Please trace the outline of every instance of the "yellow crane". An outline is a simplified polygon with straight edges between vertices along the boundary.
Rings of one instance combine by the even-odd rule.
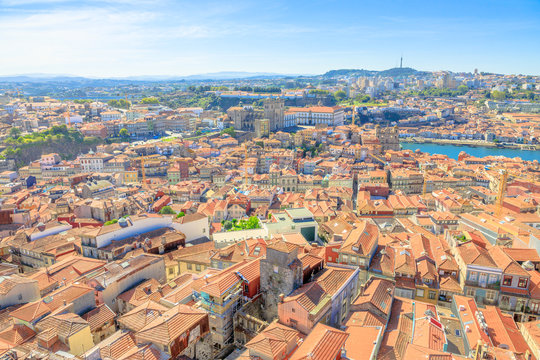
[[[244,183],[247,187],[248,178],[247,167],[247,158],[248,160],[247,153],[247,143],[244,143],[244,155],[245,159],[244,170]]]
[[[502,206],[506,189],[507,182],[508,176],[508,172],[504,169],[500,171],[501,175],[496,203],[496,216],[500,216],[502,212]]]

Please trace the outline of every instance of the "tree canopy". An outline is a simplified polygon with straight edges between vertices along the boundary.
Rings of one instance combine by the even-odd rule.
[[[339,90],[334,93],[335,100],[339,102],[344,100],[347,96],[346,92],[342,90]]]
[[[220,133],[221,135],[226,134],[230,135],[231,137],[235,137],[236,134],[235,131],[234,127],[224,128]]]
[[[159,214],[176,214],[176,213],[170,206],[166,205],[167,206],[164,206],[160,209]]]
[[[159,104],[159,99],[158,99],[155,97],[146,97],[140,100],[141,104]]]

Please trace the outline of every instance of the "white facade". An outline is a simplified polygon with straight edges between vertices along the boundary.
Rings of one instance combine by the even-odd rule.
[[[135,221],[128,218],[126,227],[120,227],[119,229],[96,236],[96,247],[101,248],[110,245],[112,241],[125,239],[139,234],[166,227],[172,227],[172,217],[163,216],[161,217],[138,217]]]
[[[263,227],[259,229],[252,229],[236,231],[231,231],[215,233],[211,236],[217,248],[221,248],[234,243],[248,239],[255,238],[268,238],[268,233],[267,229]]]
[[[72,225],[68,224],[61,223],[57,226],[46,228],[42,231],[37,231],[31,234],[30,236],[30,240],[33,241],[45,237],[61,233],[69,230],[72,229]]]
[[[65,123],[66,125],[78,123],[82,123],[83,121],[83,119],[81,115],[75,114],[69,114],[71,115],[67,115],[64,117]]]
[[[111,121],[120,119],[122,115],[119,111],[105,111],[107,112],[103,112],[100,114],[102,122],[103,121]]]
[[[4,308],[13,305],[26,303],[39,300],[40,298],[40,293],[37,280],[33,280],[22,277],[18,275],[13,275],[9,276],[0,276],[0,285],[5,292],[0,291],[0,308]]]
[[[287,118],[286,123],[295,123],[295,125],[317,125],[322,124],[330,126],[339,126],[344,124],[344,110],[339,107],[310,107],[308,108],[294,108],[290,109],[290,114],[286,114]],[[290,117],[295,115],[296,119],[295,121]]]
[[[193,221],[182,223],[178,221],[173,221],[172,226],[175,230],[184,234],[186,244],[197,239],[204,237],[209,237],[209,218],[205,216]]]

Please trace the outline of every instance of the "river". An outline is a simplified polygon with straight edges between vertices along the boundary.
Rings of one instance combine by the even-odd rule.
[[[525,150],[501,148],[474,147],[459,145],[445,145],[429,143],[405,143],[401,143],[403,149],[408,149],[413,150],[420,149],[420,151],[432,154],[444,154],[454,159],[457,159],[460,152],[464,151],[469,154],[476,157],[495,156],[501,155],[510,158],[519,157],[525,160],[531,161],[536,160],[540,161],[540,150],[531,151]]]

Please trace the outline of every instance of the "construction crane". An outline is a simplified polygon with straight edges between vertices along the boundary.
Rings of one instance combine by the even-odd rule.
[[[501,170],[501,175],[496,203],[496,216],[500,216],[502,212],[502,208],[504,197],[506,191],[506,187],[508,178],[508,172],[505,170]]]
[[[244,143],[244,155],[245,159],[244,172],[244,183],[247,187],[248,178],[247,167],[247,143]]]
[[[425,197],[427,190],[427,180],[425,175],[424,174],[423,181],[423,187],[422,196]]]

